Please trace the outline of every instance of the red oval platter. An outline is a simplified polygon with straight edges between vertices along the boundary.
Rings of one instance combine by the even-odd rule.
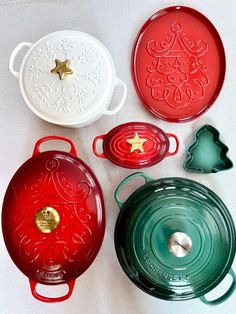
[[[89,267],[99,250],[103,239],[105,227],[105,214],[103,197],[101,188],[96,178],[90,169],[77,155],[73,142],[66,138],[51,136],[39,140],[36,144],[33,156],[22,165],[13,177],[7,189],[3,203],[2,218],[2,226],[4,238],[9,254],[16,265],[30,280],[31,289],[34,297],[42,301],[48,302],[63,301],[71,295],[75,280],[79,276]],[[36,293],[36,283],[51,285],[68,283],[69,291],[67,295],[57,298],[49,298]],[[43,142],[56,139],[69,142],[71,149],[70,153],[59,151],[47,151],[40,153],[39,147]]]
[[[102,158],[107,158],[112,162],[119,166],[127,168],[140,168],[149,167],[159,162],[165,157],[174,155],[178,152],[179,144],[178,138],[173,134],[166,133],[162,130],[154,125],[142,122],[130,122],[117,126],[108,133],[104,135],[100,135],[95,138],[93,142],[93,150],[96,156]],[[176,147],[174,152],[169,152],[170,145],[169,138],[173,137],[175,141]],[[104,152],[100,154],[97,150],[97,143],[100,139],[103,141],[102,147]]]
[[[194,119],[198,117],[208,110],[215,101],[222,87],[225,75],[226,64],[224,48],[220,37],[217,31],[211,22],[203,15],[197,11],[191,8],[179,6],[175,6],[161,10],[156,13],[143,25],[138,34],[134,43],[132,52],[131,63],[132,76],[135,88],[141,101],[149,111],[159,118],[171,122],[186,122]]]

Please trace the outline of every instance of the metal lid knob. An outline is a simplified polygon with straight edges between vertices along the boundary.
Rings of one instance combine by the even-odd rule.
[[[192,247],[192,241],[190,237],[186,234],[181,232],[177,232],[173,234],[172,235],[169,239],[168,243],[168,247],[170,252],[177,257],[183,257],[187,255],[190,251]]]

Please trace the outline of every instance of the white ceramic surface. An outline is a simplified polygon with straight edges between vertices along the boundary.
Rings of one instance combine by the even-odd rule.
[[[110,54],[106,48],[96,39],[86,33],[70,30],[65,30],[52,33],[45,36],[34,44],[23,42],[18,45],[12,52],[9,63],[9,68],[12,74],[19,79],[21,92],[25,101],[29,107],[36,115],[49,122],[63,126],[80,127],[90,124],[95,121],[103,115],[112,115],[117,113],[123,105],[126,97],[126,87],[124,83],[116,77],[114,64]],[[56,58],[62,62],[70,60],[69,68],[74,72],[61,80],[58,75],[50,72],[55,66]],[[116,106],[111,110],[108,109],[114,89],[118,84],[123,87],[121,98]],[[14,70],[14,61],[18,54],[25,47],[29,48],[22,62],[19,73]]]

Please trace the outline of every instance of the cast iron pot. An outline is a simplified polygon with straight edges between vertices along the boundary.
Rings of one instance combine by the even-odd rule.
[[[231,267],[235,254],[235,226],[228,210],[219,197],[212,191],[206,187],[194,181],[182,178],[167,178],[154,180],[141,173],[134,173],[122,181],[115,192],[115,198],[120,210],[115,229],[115,249],[122,268],[131,281],[138,287],[150,295],[167,300],[185,300],[199,297],[202,302],[211,305],[216,305],[223,302],[232,295],[236,287],[236,276]],[[231,286],[222,296],[215,300],[207,300],[205,295],[219,284],[227,274],[231,275],[233,280]],[[145,184],[139,188],[124,202],[120,198],[120,192],[130,180],[140,176],[145,180]]]
[[[76,279],[91,265],[99,250],[103,239],[105,227],[105,213],[103,197],[101,188],[96,178],[90,169],[77,155],[74,143],[65,137],[49,136],[39,140],[35,145],[33,156],[29,159],[17,170],[8,187],[4,199],[2,213],[2,227],[5,244],[12,259],[16,265],[29,279],[32,294],[36,299],[46,302],[58,302],[66,300],[71,296]],[[36,289],[38,283],[46,285],[52,285],[67,284],[69,289],[67,294],[56,298],[52,298],[39,294]],[[50,140],[62,140],[70,144],[70,152],[52,150],[43,152],[39,150],[42,143]]]
[[[165,133],[163,130],[152,124],[143,122],[127,122],[129,123],[122,124],[112,129],[106,134],[95,137],[93,144],[93,150],[95,155],[100,158],[106,158],[115,164],[122,167],[135,169],[153,166],[161,161],[166,157],[177,155],[179,148],[179,140],[175,134]],[[97,141],[102,140],[102,147],[103,153],[99,153],[97,150]],[[170,151],[170,137],[175,141],[175,147],[174,151]]]

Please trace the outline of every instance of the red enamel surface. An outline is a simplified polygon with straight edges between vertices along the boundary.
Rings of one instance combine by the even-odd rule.
[[[223,44],[217,31],[213,25],[207,18],[197,11],[190,8],[177,6],[164,9],[154,14],[141,28],[136,38],[133,48],[131,64],[133,81],[137,92],[141,101],[153,114],[162,119],[172,122],[186,122],[196,118],[207,110],[213,104],[221,90],[224,80],[226,64]]]
[[[51,301],[37,294],[35,290],[36,282],[47,284],[55,284],[68,283],[69,291],[67,296],[53,300],[60,301],[70,296],[73,286],[73,280],[85,271],[90,265],[99,251],[103,238],[105,226],[105,215],[103,198],[101,188],[96,178],[87,165],[77,157],[69,153],[58,151],[49,151],[41,153],[36,145],[33,157],[28,160],[21,166],[12,179],[5,194],[2,215],[2,225],[5,242],[10,255],[17,266],[25,275],[31,279],[31,288],[34,296],[47,302]],[[58,227],[50,233],[44,233],[38,230],[35,224],[35,215],[42,208],[48,206],[57,210],[60,220]],[[73,146],[70,153],[76,154]]]
[[[161,129],[153,125],[148,123],[138,122],[133,122],[124,124],[118,126],[105,135],[95,138],[93,148],[95,153],[98,157],[107,158],[112,162],[120,166],[127,168],[139,168],[148,167],[153,165],[161,161],[168,154],[169,148],[169,143],[168,134],[164,133]],[[143,145],[144,152],[137,150],[130,152],[132,146],[125,140],[132,138],[137,131],[139,138],[146,138],[147,140]],[[99,139],[103,140],[103,154],[97,153],[96,148],[96,143]],[[174,153],[175,155],[178,150],[178,142],[177,147]]]

